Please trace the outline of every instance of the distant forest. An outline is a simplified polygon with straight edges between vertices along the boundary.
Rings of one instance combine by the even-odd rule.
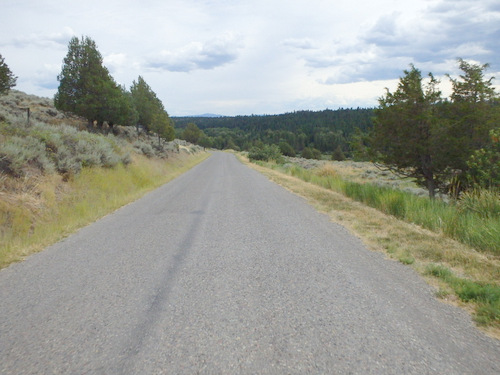
[[[195,142],[203,146],[220,149],[231,148],[239,150],[249,150],[253,147],[272,144],[279,145],[285,151],[290,145],[290,154],[300,153],[306,148],[315,149],[324,154],[330,154],[337,150],[341,150],[346,156],[352,156],[356,149],[363,140],[364,136],[373,126],[374,109],[368,109],[358,108],[354,109],[325,110],[321,111],[300,111],[278,115],[222,117],[174,117],[175,128],[181,138],[189,132]],[[201,130],[193,136],[191,132],[192,128]]]

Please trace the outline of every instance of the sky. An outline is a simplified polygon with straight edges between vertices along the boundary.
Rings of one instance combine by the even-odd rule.
[[[426,76],[429,71],[442,80],[443,95],[449,95],[450,85],[445,73],[455,77],[460,73],[456,59],[460,57],[470,62],[491,64],[486,74],[498,77],[494,82],[498,92],[500,77],[500,1],[496,0],[84,0],[0,0],[0,52],[12,72],[18,77],[16,89],[38,96],[53,97],[58,87],[57,78],[68,50],[68,42],[73,37],[87,36],[94,40],[106,66],[115,80],[128,88],[140,74],[158,96],[171,116],[186,116],[210,113],[230,116],[276,114],[297,111],[365,107],[375,107],[387,88],[394,90],[404,70],[413,64]]]

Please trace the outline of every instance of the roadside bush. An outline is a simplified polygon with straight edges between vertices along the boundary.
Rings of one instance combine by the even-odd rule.
[[[73,153],[66,147],[63,145],[58,148],[57,153],[55,156],[56,166],[58,173],[66,176],[70,175],[77,174],[81,171],[82,165],[80,161],[76,159]]]
[[[148,143],[146,143],[140,140],[139,140],[135,142],[134,142],[133,146],[136,151],[137,152],[146,156],[150,158],[154,156],[155,155],[153,147]]]
[[[345,154],[344,154],[342,149],[340,145],[334,150],[334,151],[331,159],[335,161],[341,161],[345,160]]]
[[[49,159],[46,154],[44,144],[31,136],[23,138],[16,136],[10,137],[9,142],[2,142],[0,145],[0,171],[15,177],[20,177],[24,176],[30,167],[46,172],[53,171],[54,165]]]
[[[301,156],[306,159],[312,159],[314,158],[313,153],[311,148],[307,147],[305,147],[302,151]]]
[[[249,153],[248,156],[251,161],[268,161],[272,160],[279,164],[284,162],[283,156],[281,153],[280,148],[276,145],[264,145],[260,148],[256,147],[252,148]]]
[[[132,160],[131,156],[129,152],[127,152],[121,156],[121,163],[126,166],[129,166],[127,165],[131,164]]]
[[[312,149],[313,158],[315,159],[320,160],[322,159],[322,154],[320,150],[313,148]]]
[[[121,154],[123,152],[116,138],[111,135],[106,137],[78,130],[73,127],[64,125],[51,125],[35,122],[31,125],[8,118],[12,123],[0,123],[0,137],[2,141],[0,147],[0,169],[11,176],[23,176],[29,170],[34,168],[44,172],[50,172],[55,170],[59,173],[65,175],[79,173],[83,167],[101,166],[106,167],[112,167],[123,161],[130,162],[130,156],[124,158]]]
[[[321,151],[314,148],[306,147],[302,150],[301,156],[306,159],[315,159],[320,160],[322,157]]]
[[[295,157],[296,155],[295,149],[288,143],[286,142],[281,142],[280,141],[279,146],[281,152],[284,156]]]
[[[469,181],[474,185],[483,188],[491,188],[500,186],[500,129],[494,129],[490,131],[490,142],[486,147],[475,151],[474,153],[467,162],[468,168],[469,166],[468,177]]]

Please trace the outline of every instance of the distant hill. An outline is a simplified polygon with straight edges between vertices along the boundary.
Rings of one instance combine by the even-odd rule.
[[[211,118],[215,118],[224,117],[223,115],[208,113],[204,113],[206,114],[197,115],[192,117],[196,117]]]

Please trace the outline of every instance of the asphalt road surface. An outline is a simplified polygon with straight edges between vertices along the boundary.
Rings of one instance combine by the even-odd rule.
[[[431,289],[409,268],[367,250],[358,239],[295,196],[240,163],[230,154],[217,153],[182,176],[25,261],[0,271],[0,374],[383,374],[500,374],[500,342],[486,337],[475,328],[469,316],[460,310],[436,301]]]

